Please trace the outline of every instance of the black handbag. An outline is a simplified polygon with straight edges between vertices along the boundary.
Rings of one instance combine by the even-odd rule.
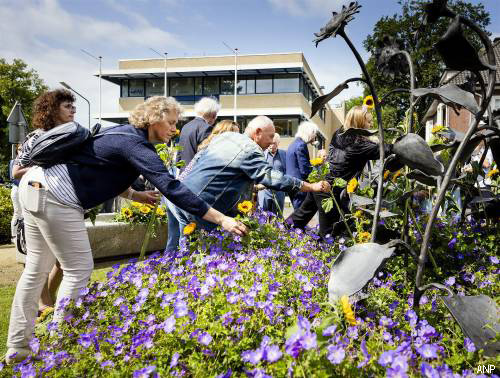
[[[44,167],[48,167],[68,160],[71,153],[75,148],[91,138],[99,132],[101,125],[97,124],[91,129],[86,128],[75,122],[70,122],[55,127],[44,133],[34,141],[30,153],[30,159],[32,164]]]

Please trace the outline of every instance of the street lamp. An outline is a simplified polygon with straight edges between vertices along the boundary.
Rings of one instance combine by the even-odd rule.
[[[168,53],[166,51],[163,55],[156,50],[152,48],[149,49],[151,50],[160,56],[164,56],[164,96],[167,97],[168,97],[167,75],[167,57]]]
[[[95,59],[99,62],[99,124],[101,124],[102,106],[102,56],[97,57],[83,49],[81,49],[82,52]]]
[[[89,121],[88,119],[89,125],[89,130],[91,125],[90,108],[90,104],[89,100],[75,90],[66,83],[64,82],[60,82],[61,85],[65,88],[73,92],[86,101],[88,105],[88,115]]]
[[[222,43],[230,50],[234,53],[235,63],[235,67],[234,72],[235,70],[234,83],[234,115],[233,119],[235,123],[237,120],[237,113],[236,115],[237,107],[237,71],[238,69],[237,62],[238,48],[234,48],[234,49],[229,46],[223,41]]]

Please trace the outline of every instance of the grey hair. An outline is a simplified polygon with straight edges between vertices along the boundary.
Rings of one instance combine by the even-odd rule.
[[[147,129],[152,123],[161,122],[164,118],[164,114],[175,112],[179,117],[182,112],[182,108],[175,98],[171,97],[157,96],[152,96],[144,102],[136,106],[131,112],[129,116],[129,121],[135,128]]]
[[[203,117],[209,115],[216,114],[219,112],[221,107],[219,103],[214,98],[208,97],[204,97],[194,104],[194,108],[195,114],[201,117]]]
[[[302,121],[298,127],[298,130],[296,134],[295,133],[295,138],[300,138],[306,143],[310,143],[315,137],[319,130],[318,126],[314,123],[309,121]]]
[[[255,131],[259,128],[263,129],[264,128],[269,124],[273,125],[273,122],[269,117],[260,115],[262,116],[257,116],[250,121],[245,129],[244,133],[250,138],[254,135]]]

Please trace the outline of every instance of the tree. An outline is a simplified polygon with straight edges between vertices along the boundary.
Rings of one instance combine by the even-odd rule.
[[[439,38],[444,34],[448,27],[450,19],[441,18],[434,24],[422,29],[422,22],[424,18],[423,5],[430,1],[416,0],[398,0],[402,8],[401,14],[383,17],[376,23],[372,34],[367,37],[363,43],[366,50],[373,54],[367,63],[367,69],[372,79],[380,97],[391,90],[397,88],[410,88],[409,74],[404,74],[391,78],[382,74],[377,68],[373,56],[378,42],[387,34],[400,42],[402,48],[410,53],[414,64],[416,83],[416,87],[437,87],[445,67],[434,47]],[[461,0],[448,0],[448,5],[453,11],[470,19],[475,22],[484,30],[490,23],[490,17],[483,4],[473,5]],[[396,119],[400,121],[404,118],[405,113],[409,106],[409,96],[399,95],[390,96],[384,103],[386,107],[393,107],[396,111]],[[429,104],[428,101],[419,103],[416,109],[418,120],[422,119]],[[465,29],[465,33],[477,49],[481,47],[479,40],[471,31]],[[383,128],[395,126],[385,123]],[[418,29],[418,42],[414,37]]]
[[[34,101],[40,94],[48,89],[48,88],[35,70],[29,69],[26,63],[20,59],[14,59],[11,64],[4,59],[0,57],[0,160],[1,170],[4,176],[5,166],[11,158],[11,147],[8,141],[8,125],[6,121],[10,111],[18,100],[22,105],[23,111],[29,123],[31,116],[31,109]]]

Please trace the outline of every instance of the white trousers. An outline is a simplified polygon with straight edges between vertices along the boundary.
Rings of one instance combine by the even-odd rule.
[[[17,233],[17,223],[19,219],[22,219],[22,208],[19,199],[18,190],[18,186],[14,185],[13,185],[11,189],[11,198],[13,206],[13,216],[11,220],[11,239],[14,243]]]
[[[38,302],[44,285],[51,270],[57,259],[60,263],[63,271],[63,277],[61,285],[58,291],[54,321],[59,322],[64,318],[65,313],[64,308],[58,308],[62,298],[74,298],[78,296],[80,289],[86,286],[93,269],[93,259],[82,211],[60,203],[47,190],[44,194],[46,197],[39,211],[30,211],[26,209],[29,181],[41,182],[46,189],[46,184],[42,169],[36,167],[27,172],[23,177],[19,187],[20,200],[23,208],[27,251],[26,263],[25,268],[18,283],[13,301],[9,326],[7,348],[26,348],[33,337],[35,320],[38,308]]]

